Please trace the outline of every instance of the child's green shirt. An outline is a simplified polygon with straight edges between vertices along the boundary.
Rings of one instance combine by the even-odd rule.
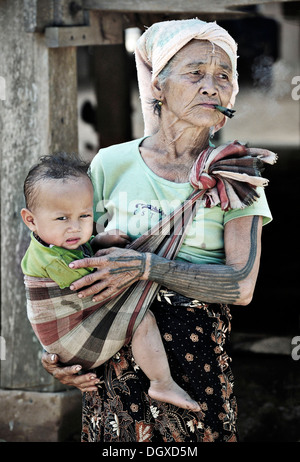
[[[93,268],[72,269],[68,266],[72,261],[92,256],[93,252],[89,242],[75,250],[69,250],[56,246],[47,246],[38,241],[32,233],[31,236],[31,242],[21,263],[21,267],[24,274],[29,276],[43,278],[49,278],[56,282],[60,288],[64,288],[69,287],[71,283],[94,271]]]

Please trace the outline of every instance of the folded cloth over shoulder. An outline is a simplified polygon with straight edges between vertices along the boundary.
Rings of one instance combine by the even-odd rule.
[[[212,207],[220,204],[223,211],[224,210],[244,208],[250,205],[259,197],[256,191],[256,187],[263,187],[268,185],[268,180],[261,175],[264,168],[264,164],[274,164],[277,160],[277,154],[265,149],[248,148],[245,144],[235,141],[227,144],[223,144],[216,148],[210,147],[200,153],[191,171],[189,180],[192,186],[196,189],[202,189],[206,190],[203,198],[206,207]]]

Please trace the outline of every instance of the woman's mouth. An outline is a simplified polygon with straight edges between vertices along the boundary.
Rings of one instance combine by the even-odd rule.
[[[212,109],[217,110],[229,118],[235,117],[234,116],[235,110],[230,109],[226,107],[221,106],[214,103],[201,103],[200,106],[204,108]]]
[[[205,108],[214,109],[215,109],[215,104],[211,103],[201,103],[200,106]]]

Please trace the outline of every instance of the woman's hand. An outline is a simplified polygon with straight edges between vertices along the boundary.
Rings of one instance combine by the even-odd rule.
[[[113,247],[108,249],[99,250],[94,257],[73,261],[69,266],[74,269],[88,267],[93,267],[97,270],[72,283],[71,290],[80,290],[77,296],[84,297],[94,295],[93,301],[102,301],[121,292],[128,287],[139,280],[147,280],[147,254],[142,253],[129,249],[122,249]]]
[[[92,239],[91,244],[94,252],[98,251],[96,250],[112,247],[119,247],[123,248],[130,244],[130,237],[120,230],[115,229],[105,232],[99,233]]]
[[[44,368],[48,373],[65,385],[77,387],[81,392],[94,391],[98,390],[96,384],[99,383],[99,380],[94,373],[89,372],[89,373],[78,375],[78,373],[81,369],[80,365],[67,366],[65,367],[59,363],[59,359],[57,355],[44,352],[41,361]]]

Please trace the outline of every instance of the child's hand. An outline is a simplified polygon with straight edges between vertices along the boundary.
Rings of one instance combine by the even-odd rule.
[[[115,230],[104,232],[100,233],[95,236],[91,242],[92,247],[95,252],[100,249],[112,247],[126,247],[130,242],[129,236],[124,233],[120,230]]]

